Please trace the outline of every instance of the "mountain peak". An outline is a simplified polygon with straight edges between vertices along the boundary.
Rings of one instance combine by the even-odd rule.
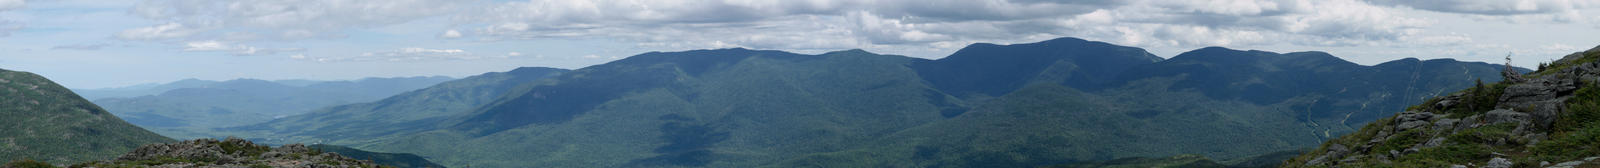
[[[1040,42],[1037,43],[1054,44],[1072,44],[1093,43],[1102,43],[1104,42],[1093,41],[1089,41],[1084,39],[1072,37],[1060,37],[1062,38],[1057,38]]]
[[[1222,47],[1212,46],[1185,52],[1168,59],[1175,62],[1186,62],[1191,61],[1230,64],[1235,64],[1255,62],[1260,61],[1269,55],[1279,55],[1277,53],[1255,50],[1246,51],[1242,50],[1238,50]]]
[[[874,55],[878,55],[878,54],[863,50],[864,49],[851,49],[847,50],[844,50],[828,52],[821,55],[843,54],[863,54]]]
[[[1075,38],[1066,37],[1034,43],[1003,45],[984,43],[972,44],[944,58],[920,63],[914,66],[922,76],[941,90],[960,95],[978,93],[993,96],[1002,95],[1028,83],[1048,81],[1064,83],[1077,88],[1093,88],[1110,80],[1114,76],[1131,67],[1158,62],[1162,59],[1139,48],[1115,45],[1109,43],[1088,41]],[[1039,74],[1071,74],[1052,77],[1041,78]]]
[[[522,73],[539,72],[554,72],[567,71],[564,69],[545,67],[520,67],[509,71],[509,73],[518,74]]]

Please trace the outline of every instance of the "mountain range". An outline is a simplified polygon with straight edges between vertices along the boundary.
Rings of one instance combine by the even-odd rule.
[[[212,135],[210,129],[260,123],[274,119],[303,113],[327,106],[373,101],[408,91],[426,87],[454,79],[448,77],[437,76],[433,77],[373,78],[348,81],[321,81],[289,80],[271,81],[251,79],[239,79],[224,81],[210,81],[189,79],[158,85],[146,85],[111,89],[79,90],[83,92],[109,96],[125,93],[158,93],[128,97],[105,97],[92,100],[98,105],[134,124],[167,136],[182,139],[207,138],[219,138],[227,135]]]
[[[963,167],[982,166],[1027,167],[1134,157],[1162,157],[1189,153],[1224,160],[1310,147],[1433,96],[1470,87],[1472,81],[1500,81],[1500,65],[1444,59],[1434,60],[1402,59],[1370,66],[1355,64],[1321,52],[1280,53],[1207,47],[1164,59],[1137,48],[1071,38],[1063,38],[1035,43],[1004,45],[976,43],[944,58],[932,60],[851,50],[812,55],[767,50],[727,49],[646,53],[607,63],[574,70],[526,68],[465,78],[371,102],[329,107],[264,123],[218,130],[272,143],[320,142],[382,152],[413,153],[448,166],[521,167]]]

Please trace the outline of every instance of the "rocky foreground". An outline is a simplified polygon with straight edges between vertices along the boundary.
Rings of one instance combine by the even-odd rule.
[[[1475,167],[1494,168],[1525,167],[1600,167],[1600,61],[1600,47],[1573,54],[1548,65],[1541,65],[1540,70],[1529,74],[1505,73],[1505,81],[1487,85],[1480,82],[1477,87],[1433,99],[1390,118],[1375,121],[1359,131],[1327,142],[1318,149],[1286,162],[1283,167]]]
[[[307,147],[301,144],[290,144],[275,148],[263,145],[258,145],[246,140],[234,138],[229,138],[225,140],[205,139],[190,140],[176,143],[144,145],[113,160],[105,161],[97,161],[75,164],[67,167],[110,168],[137,167],[168,168],[248,168],[269,167],[298,168],[359,168],[390,167],[375,164],[371,161],[348,158],[334,153],[327,153]],[[40,162],[21,161],[9,163],[1,167],[54,167]]]

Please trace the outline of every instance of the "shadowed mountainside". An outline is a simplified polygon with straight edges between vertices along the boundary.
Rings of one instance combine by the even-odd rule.
[[[31,73],[0,69],[0,160],[7,161],[29,159],[41,161],[66,163],[111,158],[145,144],[168,142],[172,140],[135,126],[124,121],[57,84],[41,76]]]

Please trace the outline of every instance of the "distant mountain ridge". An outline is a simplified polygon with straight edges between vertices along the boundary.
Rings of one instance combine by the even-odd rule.
[[[434,86],[404,93],[373,102],[342,105],[319,109],[305,114],[276,119],[266,123],[223,129],[228,132],[241,132],[249,134],[284,135],[288,136],[264,137],[260,140],[283,141],[298,141],[302,137],[318,137],[335,140],[351,137],[362,137],[381,136],[398,132],[416,132],[422,129],[434,129],[452,116],[450,112],[466,110],[486,104],[508,91],[526,83],[534,82],[569,71],[564,69],[533,67],[523,67],[506,72],[492,72],[441,83]]]
[[[448,77],[436,76],[432,77],[368,78],[351,81],[322,81],[318,82],[292,81],[288,84],[272,81],[252,79],[240,79],[221,81],[185,80],[162,85],[148,86],[148,90],[166,90],[158,94],[133,97],[116,97],[93,100],[113,113],[123,117],[132,123],[164,135],[186,139],[226,137],[228,135],[213,135],[209,129],[258,123],[302,113],[328,106],[374,101],[408,91],[426,87],[453,79]]]
[[[1005,45],[975,44],[943,59],[931,60],[850,50],[811,55],[766,50],[730,49],[653,52],[518,84],[499,95],[477,95],[473,102],[427,101],[415,95],[391,97],[389,103],[348,106],[232,130],[279,133],[259,135],[288,142],[325,142],[376,151],[414,153],[449,166],[511,167],[524,166],[586,167],[960,167],[984,166],[1029,167],[1133,157],[1160,157],[1192,153],[1225,160],[1310,146],[1387,114],[1421,93],[1446,91],[1469,87],[1464,81],[1498,81],[1498,65],[1447,60],[1404,60],[1373,66],[1357,65],[1321,52],[1278,53],[1207,47],[1165,60],[1137,48],[1064,37],[1039,43]],[[384,122],[388,113],[427,114],[429,118]],[[426,107],[432,105],[450,105],[424,111],[374,108],[387,106]],[[437,92],[460,92],[461,88],[434,87]]]
[[[25,159],[53,162],[76,162],[111,158],[145,144],[171,142],[172,140],[128,123],[44,77],[31,73],[0,69],[0,162]]]

